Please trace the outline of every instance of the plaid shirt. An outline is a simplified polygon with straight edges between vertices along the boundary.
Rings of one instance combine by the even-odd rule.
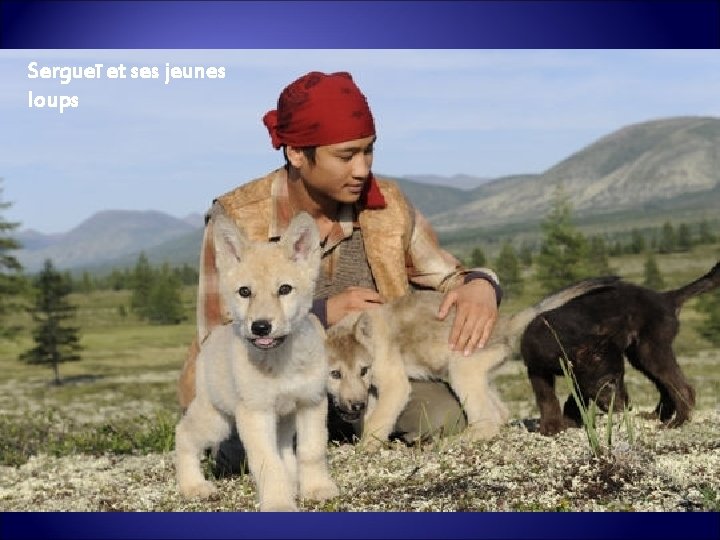
[[[437,237],[426,218],[408,202],[404,201],[409,209],[411,234],[405,249],[405,269],[409,283],[415,287],[435,289],[441,292],[446,292],[473,278],[486,278],[496,289],[496,294],[500,300],[499,280],[493,271],[486,268],[464,269],[456,258],[440,247]],[[210,221],[203,241],[197,311],[198,337],[202,341],[213,326],[226,322],[227,316],[223,312],[217,290],[217,280],[211,236],[209,232]],[[360,210],[356,204],[345,204],[340,207],[339,217],[322,243],[323,253],[321,272],[332,276],[340,251],[334,248],[352,235],[354,227],[359,227],[358,217]],[[270,215],[266,240],[276,240],[285,232],[294,214],[288,195],[287,178],[283,168],[273,174],[270,192]],[[316,302],[314,311],[324,308]],[[316,313],[322,319],[322,313]]]

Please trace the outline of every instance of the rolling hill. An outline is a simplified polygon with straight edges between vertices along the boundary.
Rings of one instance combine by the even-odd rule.
[[[530,217],[546,215],[558,186],[567,194],[577,215],[583,216],[641,209],[646,205],[661,204],[681,195],[693,194],[700,195],[698,202],[703,206],[702,192],[712,193],[720,184],[720,118],[700,117],[684,117],[658,120],[627,126],[602,138],[540,174],[501,178],[470,191],[464,204],[430,216],[438,230],[450,230],[527,221]]]
[[[701,218],[720,215],[720,117],[679,117],[654,120],[624,127],[599,139],[540,174],[508,176],[490,181],[461,175],[447,179],[447,183],[477,186],[471,189],[428,183],[432,181],[444,182],[442,177],[419,176],[417,182],[408,176],[395,178],[408,197],[430,220],[444,240],[452,236],[470,238],[480,230],[504,228],[510,230],[533,228],[549,210],[559,185],[571,201],[574,213],[579,219],[609,227],[626,226],[635,219]],[[38,270],[45,258],[51,258],[59,269],[104,269],[133,265],[139,253],[145,250],[153,263],[196,264],[202,235],[201,213],[179,219],[154,211],[145,212],[110,210],[100,212],[66,234],[46,235],[27,230],[16,236],[24,246],[17,256],[28,271]]]
[[[23,266],[30,272],[40,269],[45,259],[50,258],[58,269],[68,269],[95,266],[129,254],[134,254],[136,258],[140,251],[149,249],[197,230],[196,226],[158,211],[138,211],[108,210],[97,213],[67,233],[51,235],[42,235],[33,231],[20,232],[16,237],[25,248],[18,251],[18,258]]]

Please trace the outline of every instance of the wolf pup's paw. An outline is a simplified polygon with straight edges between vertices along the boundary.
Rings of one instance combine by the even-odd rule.
[[[339,495],[339,489],[334,481],[329,477],[323,480],[314,482],[310,485],[302,486],[300,490],[302,498],[317,501],[322,501],[336,497]]]
[[[541,418],[540,422],[539,431],[542,435],[547,436],[552,436],[557,434],[563,431],[569,427],[566,422],[559,418],[545,419]]]
[[[269,500],[261,503],[259,509],[262,512],[297,512],[298,508],[294,501],[282,500]]]
[[[479,441],[491,439],[499,433],[500,429],[500,425],[493,423],[479,423],[467,427],[464,433],[464,437],[471,441]]]
[[[189,499],[207,499],[217,492],[216,487],[209,481],[205,480],[204,482],[182,486],[181,486],[179,490],[182,496]]]
[[[383,441],[376,437],[369,437],[366,439],[361,440],[359,444],[360,448],[363,452],[370,453],[377,453],[384,445]]]

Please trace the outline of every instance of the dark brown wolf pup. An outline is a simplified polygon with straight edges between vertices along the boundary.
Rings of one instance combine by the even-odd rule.
[[[562,374],[559,358],[566,352],[577,381],[576,388],[586,404],[593,399],[606,412],[615,393],[614,409],[622,410],[629,401],[624,382],[624,357],[655,384],[661,396],[653,414],[668,427],[678,427],[688,420],[695,403],[695,393],[678,364],[671,345],[679,329],[678,314],[683,304],[690,298],[720,286],[720,261],[706,275],[678,289],[661,292],[621,281],[609,287],[595,290],[574,299],[562,306],[538,316],[528,326],[521,339],[521,351],[540,412],[540,433],[552,435],[568,427],[579,427],[581,418],[573,396],[568,397],[562,412],[554,389],[555,377]]]

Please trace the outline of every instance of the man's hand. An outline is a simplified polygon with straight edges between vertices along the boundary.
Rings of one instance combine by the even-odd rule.
[[[327,322],[330,326],[334,325],[351,312],[365,311],[380,306],[383,302],[381,297],[375,290],[352,286],[344,290],[343,292],[328,298],[326,308]]]
[[[437,316],[441,320],[445,319],[454,304],[456,312],[449,340],[450,350],[463,351],[465,356],[470,355],[474,349],[484,347],[489,338],[498,316],[498,312],[495,292],[491,284],[484,279],[475,279],[448,292],[441,303]]]

